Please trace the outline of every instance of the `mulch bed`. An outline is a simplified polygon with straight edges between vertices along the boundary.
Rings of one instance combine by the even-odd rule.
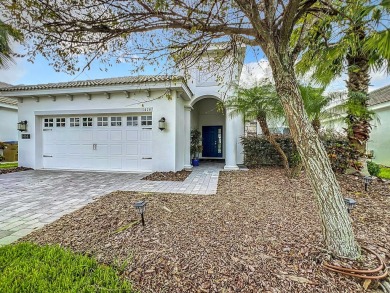
[[[3,174],[5,174],[17,172],[30,170],[34,170],[32,168],[22,167],[17,167],[13,168],[9,168],[5,169],[6,168],[2,169],[0,167],[0,175]]]
[[[143,178],[142,179],[142,180],[159,181],[184,181],[191,173],[191,171],[181,170],[183,171],[171,172],[155,172]]]
[[[120,267],[128,262],[122,276],[131,280],[137,289],[144,293],[149,292],[364,292],[361,280],[348,277],[325,270],[320,263],[327,256],[323,248],[320,222],[309,182],[304,178],[289,181],[284,175],[283,170],[274,168],[263,168],[244,172],[221,172],[217,195],[211,196],[124,192],[114,192],[34,232],[23,239],[43,244],[58,243],[75,251],[92,255],[102,262]],[[356,199],[358,204],[351,214],[357,238],[360,243],[374,249],[389,262],[390,258],[390,184],[375,182],[366,193],[360,179],[350,176],[340,176],[340,180],[345,196]],[[135,201],[143,198],[147,200],[146,225],[143,229],[132,206]]]

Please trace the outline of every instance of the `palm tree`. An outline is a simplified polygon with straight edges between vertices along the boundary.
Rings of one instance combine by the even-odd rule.
[[[307,49],[297,66],[298,72],[305,73],[314,70],[312,77],[325,86],[345,71],[348,73],[347,87],[349,100],[346,119],[348,135],[351,145],[362,152],[369,137],[372,117],[367,109],[368,93],[368,88],[370,81],[369,70],[377,70],[385,66],[390,70],[390,55],[389,51],[390,33],[383,21],[389,16],[390,1],[384,1],[377,5],[372,5],[372,1],[365,0],[337,1],[328,2],[326,12],[310,19],[314,23],[306,40]]]
[[[22,37],[21,33],[11,27],[0,20],[0,69],[3,68],[7,68],[13,63],[14,63],[12,56],[13,53],[10,44],[11,39],[21,41]]]
[[[321,125],[321,120],[334,115],[328,111],[327,111],[331,103],[337,96],[331,94],[327,95],[324,95],[325,87],[314,87],[310,85],[301,85],[299,86],[302,97],[305,109],[312,124],[314,129],[318,133],[320,129]]]
[[[271,133],[268,123],[268,119],[276,119],[276,120],[284,118],[284,114],[282,106],[274,85],[268,82],[264,82],[263,84],[257,85],[251,88],[239,88],[237,97],[227,100],[224,104],[226,108],[230,110],[233,115],[240,113],[244,114],[247,119],[255,119],[259,124],[265,138],[277,151],[281,159],[286,173],[289,178],[291,175],[290,168],[287,156],[279,144],[276,140],[275,135]]]

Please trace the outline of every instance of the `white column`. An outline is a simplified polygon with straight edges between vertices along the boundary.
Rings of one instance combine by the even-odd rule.
[[[225,125],[226,129],[225,131],[226,135],[225,144],[226,142],[225,166],[224,169],[227,170],[238,170],[237,161],[236,154],[237,156],[237,135],[235,119],[236,121],[237,117],[233,116],[231,116],[230,111],[226,111],[226,121]]]
[[[241,144],[241,139],[244,135],[245,133],[244,118],[242,114],[238,114],[240,115],[237,115],[236,123],[237,139],[237,144],[236,163],[239,164],[243,164],[244,162],[244,156],[243,151],[244,153],[242,142]]]
[[[184,169],[192,169],[191,160],[190,147],[190,143],[191,137],[190,139],[191,127],[191,113],[192,107],[186,106],[185,105],[184,122],[185,131],[184,160]]]

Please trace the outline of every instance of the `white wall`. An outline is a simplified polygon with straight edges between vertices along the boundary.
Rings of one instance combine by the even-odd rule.
[[[390,104],[388,107],[375,110],[378,119],[379,117],[379,122],[374,120],[372,123],[373,127],[372,126],[370,138],[368,142],[367,149],[368,151],[373,150],[374,152],[374,156],[373,160],[374,162],[388,166],[390,166]]]
[[[0,141],[4,142],[5,141],[18,141],[18,132],[17,127],[18,117],[18,113],[17,109],[11,109],[7,107],[1,107],[1,104],[0,106]]]
[[[178,171],[183,169],[185,162],[184,163],[185,154],[184,156],[185,149],[186,137],[185,133],[186,131],[185,126],[186,128],[185,117],[185,109],[184,107],[186,103],[179,97],[177,97],[176,100],[176,117],[175,126],[176,124],[175,151],[176,156],[175,163],[175,170]]]
[[[52,98],[46,97],[40,97],[39,102],[30,97],[23,98],[23,103],[19,103],[19,120],[28,120],[28,129],[27,133],[31,134],[31,139],[19,139],[19,164],[27,167],[38,168],[42,168],[42,122],[41,116],[36,116],[34,111],[65,111],[72,115],[72,111],[83,111],[86,113],[92,113],[96,109],[110,113],[110,109],[123,109],[123,113],[131,112],[135,109],[152,107],[153,125],[153,148],[152,152],[153,162],[153,171],[169,171],[183,169],[183,158],[180,162],[176,162],[176,140],[177,134],[175,130],[176,118],[176,93],[172,94],[172,99],[168,100],[165,96],[160,98],[165,92],[161,90],[156,90],[151,92],[151,96],[147,97],[145,92],[140,92],[135,94],[131,94],[131,98],[127,98],[125,94],[120,92],[112,93],[109,100],[105,94],[101,93],[93,94],[90,101],[85,94],[75,94],[72,101],[69,97],[63,96],[57,96],[54,102]],[[158,120],[164,116],[167,120],[167,129],[163,131],[158,130]]]

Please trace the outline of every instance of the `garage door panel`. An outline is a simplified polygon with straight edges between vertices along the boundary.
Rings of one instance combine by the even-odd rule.
[[[66,144],[55,144],[57,145],[53,145],[49,148],[51,149],[51,153],[55,155],[60,155],[67,154],[68,152],[68,145]]]
[[[103,156],[107,157],[109,154],[109,145],[107,144],[97,144],[96,146],[96,150],[93,152],[98,156]]]
[[[146,130],[144,129],[140,131],[140,140],[143,141],[151,141],[152,139],[152,131],[150,130]]]
[[[119,170],[123,169],[122,166],[122,158],[118,157],[120,158],[111,158],[109,164],[109,168],[113,170]]]
[[[126,140],[129,141],[138,141],[138,135],[139,131],[137,130],[127,130],[126,133]]]
[[[69,147],[68,151],[69,155],[80,155],[81,153],[80,144],[78,143],[76,144],[69,144],[68,147]]]
[[[93,131],[91,130],[85,130],[83,131],[82,132],[82,136],[81,134],[79,138],[80,140],[81,141],[93,141]]]
[[[93,140],[96,141],[107,141],[109,138],[109,131],[107,130],[98,130],[94,132],[94,136]]]
[[[110,133],[110,139],[113,141],[121,141],[122,139],[122,130],[111,130]]]
[[[138,163],[138,157],[127,157],[124,159],[124,163],[129,169],[130,170],[139,170]]]
[[[133,123],[136,119],[131,123],[124,123],[120,126],[104,125],[97,125],[96,121],[98,116],[91,116],[95,122],[89,127],[74,123],[74,118],[71,126],[70,117],[67,117],[65,127],[47,126],[44,125],[43,132],[43,168],[64,169],[97,170],[151,171],[152,169],[152,129],[143,129],[139,124]],[[121,121],[127,121],[124,114]],[[132,115],[137,117],[140,122],[140,115]],[[45,120],[52,119],[50,117]]]
[[[149,143],[144,143],[139,145],[139,151],[140,155],[147,156],[151,156],[152,152],[152,145]]]
[[[126,155],[138,155],[139,153],[138,148],[138,144],[127,144],[126,147]]]
[[[113,155],[115,156],[120,155],[120,157],[123,153],[122,149],[122,145],[121,144],[113,145],[113,143],[110,147],[110,150],[109,155]]]

